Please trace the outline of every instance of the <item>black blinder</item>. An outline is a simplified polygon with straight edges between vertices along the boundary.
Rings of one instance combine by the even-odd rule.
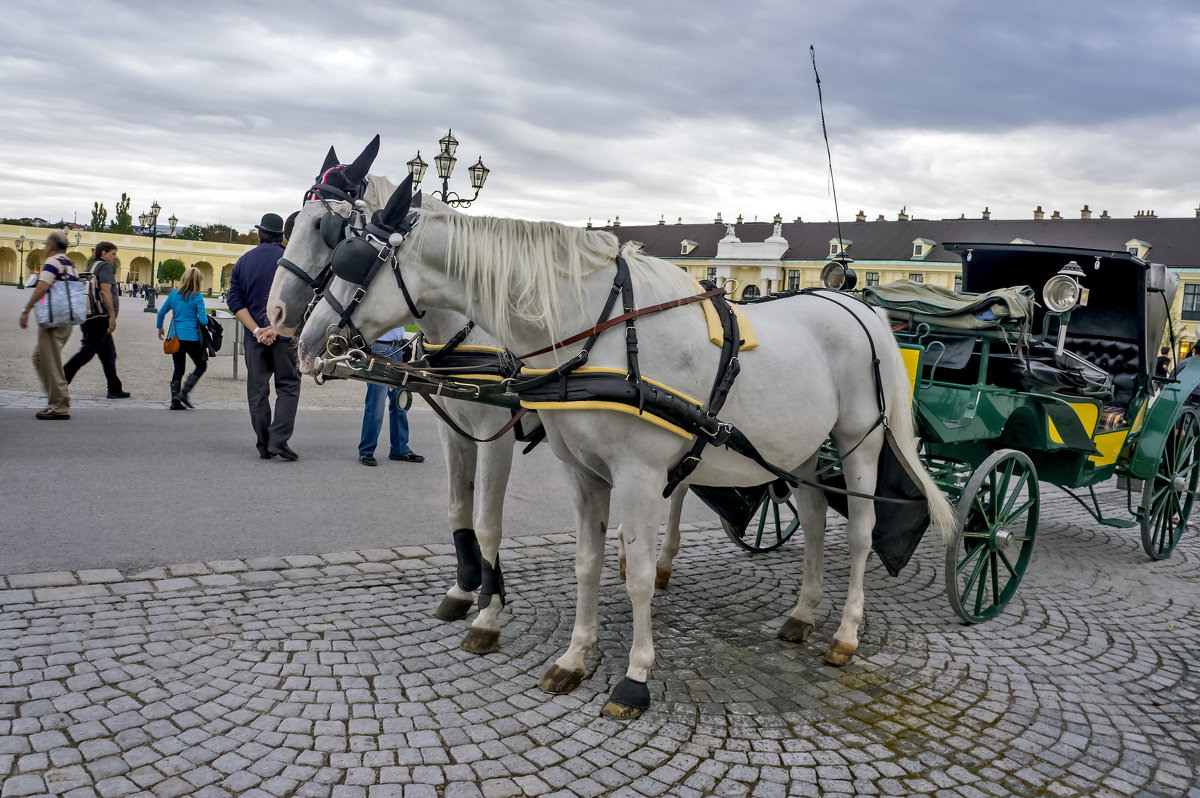
[[[335,248],[346,238],[346,220],[337,214],[329,211],[318,221],[318,227],[324,243],[331,249]]]
[[[356,237],[343,240],[333,252],[331,267],[334,275],[354,285],[364,287],[368,281],[375,263],[379,258],[379,253],[373,245],[365,239]]]
[[[299,211],[291,213],[287,219],[284,226],[284,239],[290,239],[292,234]]]

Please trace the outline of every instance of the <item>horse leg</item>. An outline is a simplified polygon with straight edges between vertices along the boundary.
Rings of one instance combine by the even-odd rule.
[[[827,664],[841,667],[850,661],[858,646],[858,630],[862,619],[864,601],[863,584],[867,558],[871,548],[872,533],[875,522],[875,508],[873,499],[850,496],[848,500],[848,516],[846,527],[851,563],[848,592],[841,623],[824,658]],[[881,431],[877,430],[843,461],[847,487],[862,494],[873,495],[876,487],[878,463],[883,436]],[[853,443],[838,440],[839,447],[845,448]]]
[[[545,672],[539,683],[542,689],[551,693],[568,693],[579,685],[583,678],[586,654],[596,645],[598,638],[597,622],[599,585],[603,560],[611,488],[607,484],[584,472],[569,469],[569,483],[576,514],[577,529],[575,570],[577,585],[576,615],[569,648]]]
[[[777,635],[780,639],[803,644],[815,629],[815,612],[822,598],[824,573],[824,545],[825,539],[827,502],[822,490],[802,485],[792,491],[798,515],[805,537],[805,564],[801,590],[797,601]],[[815,459],[805,466],[804,473],[811,473],[815,468]]]
[[[481,654],[498,650],[501,627],[501,614],[506,602],[501,566],[499,560],[499,549],[502,539],[502,518],[504,497],[512,462],[512,442],[506,438],[493,443],[478,445],[477,479],[479,487],[475,524],[481,561],[479,612],[461,645],[465,650]]]
[[[626,583],[633,610],[633,642],[629,655],[629,663],[625,677],[613,690],[602,709],[603,715],[622,720],[636,718],[650,706],[649,691],[646,684],[654,656],[651,623],[651,602],[654,591],[654,559],[661,505],[655,486],[661,484],[662,476],[635,468],[618,475],[616,489],[623,516],[622,527],[628,557]]]
[[[619,556],[619,575],[623,581],[626,577],[626,567],[627,563],[626,552],[626,548],[620,525],[618,525],[617,536]]]
[[[668,521],[662,544],[656,564],[655,575],[655,587],[658,589],[667,588],[672,571],[673,561],[680,548],[680,521],[683,503],[687,493],[687,487],[680,487],[671,495]]]
[[[481,576],[480,552],[472,522],[477,454],[476,444],[452,433],[442,425],[441,434],[446,455],[449,492],[449,517],[457,559],[457,577],[434,614],[438,619],[450,621],[465,618],[474,603],[473,591],[479,589]]]

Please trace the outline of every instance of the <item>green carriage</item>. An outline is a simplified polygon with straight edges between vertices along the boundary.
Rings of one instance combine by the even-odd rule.
[[[1200,476],[1200,417],[1188,400],[1200,383],[1200,366],[1180,370],[1174,378],[1155,377],[1153,368],[1167,325],[1178,278],[1163,267],[1121,252],[1021,244],[945,243],[963,262],[963,294],[904,281],[852,293],[869,304],[887,309],[913,383],[913,410],[927,468],[957,509],[958,530],[946,554],[946,585],[952,607],[965,621],[980,622],[998,614],[1015,593],[1028,566],[1037,532],[1041,482],[1057,486],[1077,501],[1101,524],[1124,528],[1140,527],[1143,549],[1152,559],[1168,558],[1186,528]],[[726,531],[737,544],[755,551],[775,549],[793,534],[798,525],[784,491],[766,489],[744,524],[722,518]],[[1128,517],[1106,517],[1094,488],[1116,476]],[[853,290],[853,273],[844,262],[827,266],[831,282]]]

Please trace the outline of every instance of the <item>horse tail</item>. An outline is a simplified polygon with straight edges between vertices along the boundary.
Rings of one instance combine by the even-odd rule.
[[[886,343],[878,350],[882,368],[880,374],[883,381],[886,401],[886,421],[897,446],[898,454],[910,471],[917,479],[923,493],[928,501],[931,524],[948,544],[957,525],[955,510],[931,477],[920,458],[912,411],[912,388],[900,351],[889,333]],[[876,312],[883,322],[885,329],[890,329],[890,322],[884,309],[876,308]]]

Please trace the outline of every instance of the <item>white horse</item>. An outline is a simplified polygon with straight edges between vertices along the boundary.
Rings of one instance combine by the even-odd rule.
[[[468,615],[481,584],[484,559],[491,568],[498,568],[504,498],[512,464],[514,432],[484,444],[459,435],[439,420],[438,429],[447,465],[449,504],[448,512],[457,558],[457,575],[434,615],[443,620],[460,620]],[[276,270],[268,300],[267,315],[278,335],[291,338],[304,323],[304,315],[315,295],[322,271],[328,266],[333,251],[320,234],[320,222],[329,211],[348,221],[353,203],[328,195],[323,203],[317,198],[308,199],[293,220],[284,257],[308,279],[282,266]],[[341,165],[332,146],[318,176],[327,178],[332,170],[340,168],[340,173],[329,185],[351,189],[362,196],[358,211],[368,216],[382,208],[397,187],[385,177],[367,173],[378,147],[373,141],[351,165]],[[442,407],[460,428],[476,438],[488,438],[508,422],[511,413],[503,408],[448,399]],[[477,654],[498,650],[504,596],[481,606],[461,646]],[[418,322],[427,342],[443,345],[467,325],[467,317],[456,311],[432,308]],[[679,548],[679,519],[685,490],[679,490],[671,508],[671,518],[657,570],[656,586],[665,588],[670,576],[672,561]],[[495,340],[479,326],[473,326],[459,349],[481,351],[497,348]],[[455,214],[449,207],[427,196],[424,203],[440,214]]]
[[[954,523],[952,510],[920,462],[911,414],[907,373],[885,317],[848,298],[799,297],[744,308],[760,345],[740,354],[741,372],[719,417],[744,432],[766,460],[803,477],[814,473],[820,444],[831,436],[846,455],[843,464],[848,489],[872,495],[885,434],[881,426],[872,351],[877,351],[887,426],[928,501],[933,525],[946,536]],[[516,354],[533,352],[592,326],[612,287],[618,243],[612,234],[543,223],[422,211],[409,242],[392,235],[394,269],[380,268],[351,319],[368,338],[412,317],[396,279],[401,276],[416,307],[452,309],[476,319]],[[587,654],[596,646],[598,589],[609,505],[614,493],[623,515],[621,532],[628,558],[626,584],[633,608],[634,637],[625,678],[615,687],[602,711],[613,718],[634,718],[650,705],[646,683],[654,657],[650,618],[656,534],[667,473],[691,447],[693,440],[630,413],[565,406],[540,412],[553,450],[566,466],[577,522],[577,613],[569,647],[544,674],[540,685],[549,692],[567,692],[581,683]],[[708,397],[718,364],[719,348],[712,343],[704,313],[698,305],[638,318],[642,374],[688,397]],[[822,590],[827,499],[821,491],[803,484],[792,491],[805,532],[805,570],[800,594],[778,636],[801,642],[813,631]],[[850,583],[841,622],[824,657],[829,664],[844,665],[855,653],[863,610],[863,577],[875,519],[874,501],[851,495],[846,531],[851,553]],[[695,284],[676,266],[624,248],[639,307],[697,294]],[[771,481],[774,475],[733,450],[710,446],[684,485],[749,486]],[[298,346],[302,370],[309,371],[326,346],[326,329],[340,319],[324,302],[314,312]],[[624,371],[628,364],[623,326],[598,338],[587,365]],[[527,365],[550,369],[579,351],[579,344],[527,359]],[[381,224],[397,225],[409,209],[402,188],[381,214]],[[335,278],[328,291],[345,305],[355,287]]]

